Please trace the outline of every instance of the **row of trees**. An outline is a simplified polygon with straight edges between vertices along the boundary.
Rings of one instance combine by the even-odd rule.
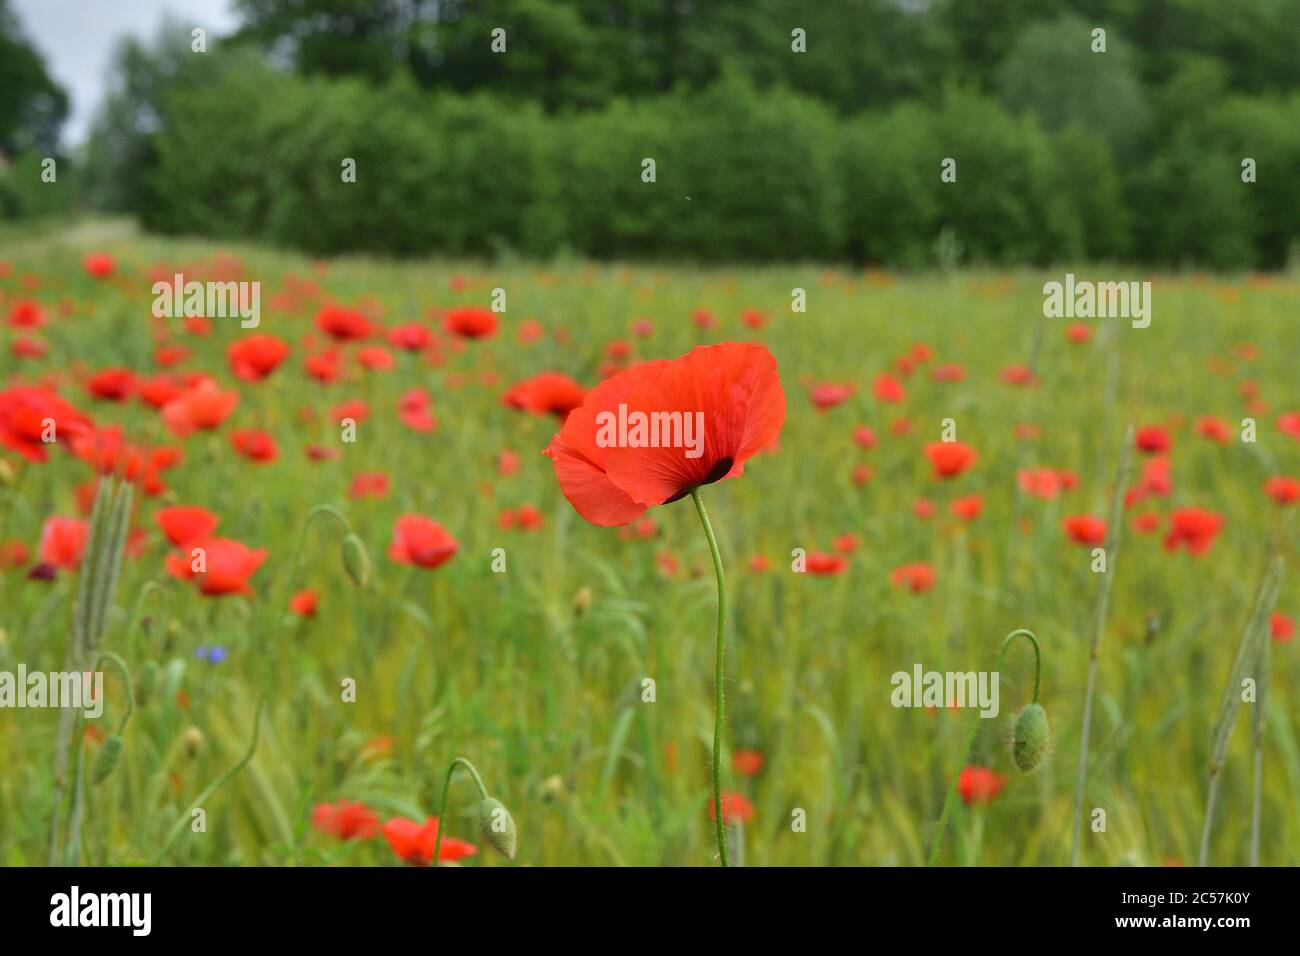
[[[811,5],[765,0],[236,0],[244,25],[233,37],[210,38],[207,54],[191,52],[190,24],[171,24],[149,43],[129,39],[119,50],[108,95],[73,177],[61,171],[59,190],[35,187],[38,160],[67,105],[29,57],[22,122],[0,123],[0,150],[17,157],[0,177],[0,211],[41,212],[68,200],[131,213],[153,229],[265,238],[323,253],[354,249],[406,254],[483,254],[511,247],[530,254],[739,259],[844,259],[920,266],[951,255],[1002,263],[1098,258],[1230,268],[1281,266],[1300,237],[1300,57],[1300,19],[1287,15],[1295,0],[1257,0],[1228,16],[1219,0],[827,0]],[[358,162],[357,183],[343,183],[338,165],[347,156]],[[940,180],[940,161],[956,159],[956,183]],[[655,182],[641,179],[644,159],[655,159]],[[12,30],[0,1],[0,38]]]

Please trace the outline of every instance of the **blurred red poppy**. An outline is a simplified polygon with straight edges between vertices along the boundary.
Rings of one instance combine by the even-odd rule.
[[[203,538],[187,543],[185,554],[167,555],[166,570],[176,579],[196,581],[201,594],[208,596],[220,596],[232,594],[250,595],[254,593],[247,581],[267,558],[267,550],[253,549],[235,540],[220,538]]]
[[[978,803],[986,804],[991,802],[1005,786],[1006,777],[987,768],[978,766],[967,766],[961,771],[958,781],[958,791],[964,803],[969,806]]]
[[[203,507],[195,506],[176,505],[160,509],[154,514],[155,521],[171,544],[181,548],[191,541],[210,537],[220,522],[219,517]]]
[[[434,569],[450,560],[458,550],[458,542],[437,522],[420,514],[406,514],[399,517],[394,527],[393,539],[388,552],[390,558],[394,561],[427,569]]]
[[[379,817],[362,802],[341,800],[332,804],[326,803],[318,804],[313,808],[312,824],[315,829],[342,840],[369,839],[378,835],[380,831]]]
[[[1088,514],[1082,514],[1066,517],[1062,522],[1062,528],[1071,540],[1081,545],[1096,547],[1103,545],[1105,541],[1107,530],[1105,521],[1098,517]]]
[[[937,479],[949,479],[959,476],[973,466],[978,457],[973,448],[958,441],[947,442],[943,441],[929,443],[925,447],[925,453],[933,466],[933,477]]]
[[[1174,511],[1171,516],[1171,528],[1164,541],[1165,550],[1173,551],[1185,546],[1191,555],[1200,556],[1208,551],[1222,527],[1224,522],[1221,516],[1205,509],[1197,508],[1189,508]]]
[[[497,315],[489,309],[481,307],[461,307],[447,311],[444,320],[444,327],[447,332],[462,338],[474,340],[492,336],[497,330]]]
[[[41,533],[39,553],[41,562],[56,568],[71,571],[78,569],[83,558],[89,535],[89,526],[87,522],[78,519],[59,516],[52,516],[44,522]]]
[[[731,791],[722,791],[721,796],[721,802],[723,822],[728,823],[735,821],[742,823],[749,823],[755,817],[755,806],[742,794]],[[716,820],[717,808],[714,801],[710,799],[707,805],[707,812],[710,820]]]
[[[427,817],[423,824],[410,819],[398,817],[388,820],[382,828],[382,833],[397,856],[405,862],[416,865],[426,866],[432,864],[434,850],[437,843],[439,822],[436,817]],[[444,835],[439,850],[439,862],[452,862],[477,853],[477,848],[468,842]]]
[[[502,397],[503,405],[537,415],[552,414],[562,420],[574,409],[582,405],[586,392],[581,385],[568,376],[557,372],[543,372],[532,378],[520,382],[511,387]]]
[[[231,343],[227,349],[227,356],[233,375],[244,381],[255,382],[263,380],[280,365],[289,354],[289,345],[274,336],[263,334],[254,334]]]

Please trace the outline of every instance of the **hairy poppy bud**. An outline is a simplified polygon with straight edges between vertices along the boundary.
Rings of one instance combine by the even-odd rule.
[[[484,838],[499,852],[511,860],[515,857],[517,849],[517,829],[515,821],[506,807],[497,799],[489,797],[482,800],[479,806],[479,822]]]
[[[1047,717],[1042,707],[1035,703],[1030,703],[1022,710],[1016,721],[1013,734],[1013,759],[1018,768],[1025,773],[1031,772],[1038,766],[1047,750],[1050,737],[1050,731]]]
[[[93,764],[91,779],[93,784],[98,784],[112,774],[120,760],[124,745],[122,737],[116,734],[112,734],[104,742]]]
[[[360,587],[365,587],[369,581],[371,568],[369,555],[363,542],[355,533],[349,533],[343,538],[341,547],[343,564],[348,575],[355,584]]]

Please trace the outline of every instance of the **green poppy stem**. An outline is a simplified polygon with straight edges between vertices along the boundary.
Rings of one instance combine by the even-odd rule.
[[[725,709],[724,678],[725,629],[727,608],[724,570],[716,538],[697,487],[690,492],[695,504],[711,551],[717,583],[718,603],[715,650],[715,718],[713,744],[712,777],[714,794],[715,830],[721,865],[725,867],[729,866],[721,794],[721,771],[722,727]]]
[[[1035,661],[1034,688],[1031,703],[1037,703],[1039,698],[1041,671],[1041,653],[1038,641],[1033,632],[1022,628],[1011,632],[1004,640],[998,660],[997,671],[1002,670],[1008,648],[1014,639],[1022,636],[1030,641],[1034,649]],[[957,792],[961,769],[954,775],[943,806],[936,835],[927,862],[927,866],[933,866],[937,863],[948,820]],[[972,721],[971,729],[962,752],[961,768],[966,766],[977,738],[982,718],[977,714]]]
[[[437,823],[436,837],[431,865],[437,866],[439,858],[441,844],[446,822],[445,814],[449,790],[455,770],[459,766],[463,766],[471,776],[475,783],[482,799],[487,799],[489,795],[477,770],[467,758],[457,757],[449,765],[441,795]]]

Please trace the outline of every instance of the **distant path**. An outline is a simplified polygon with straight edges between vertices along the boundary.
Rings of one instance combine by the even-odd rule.
[[[127,238],[138,234],[138,228],[134,220],[123,218],[95,218],[70,222],[63,220],[44,220],[31,223],[5,223],[0,230],[0,250],[8,252],[20,249],[25,252],[40,252],[59,247],[86,247]]]

